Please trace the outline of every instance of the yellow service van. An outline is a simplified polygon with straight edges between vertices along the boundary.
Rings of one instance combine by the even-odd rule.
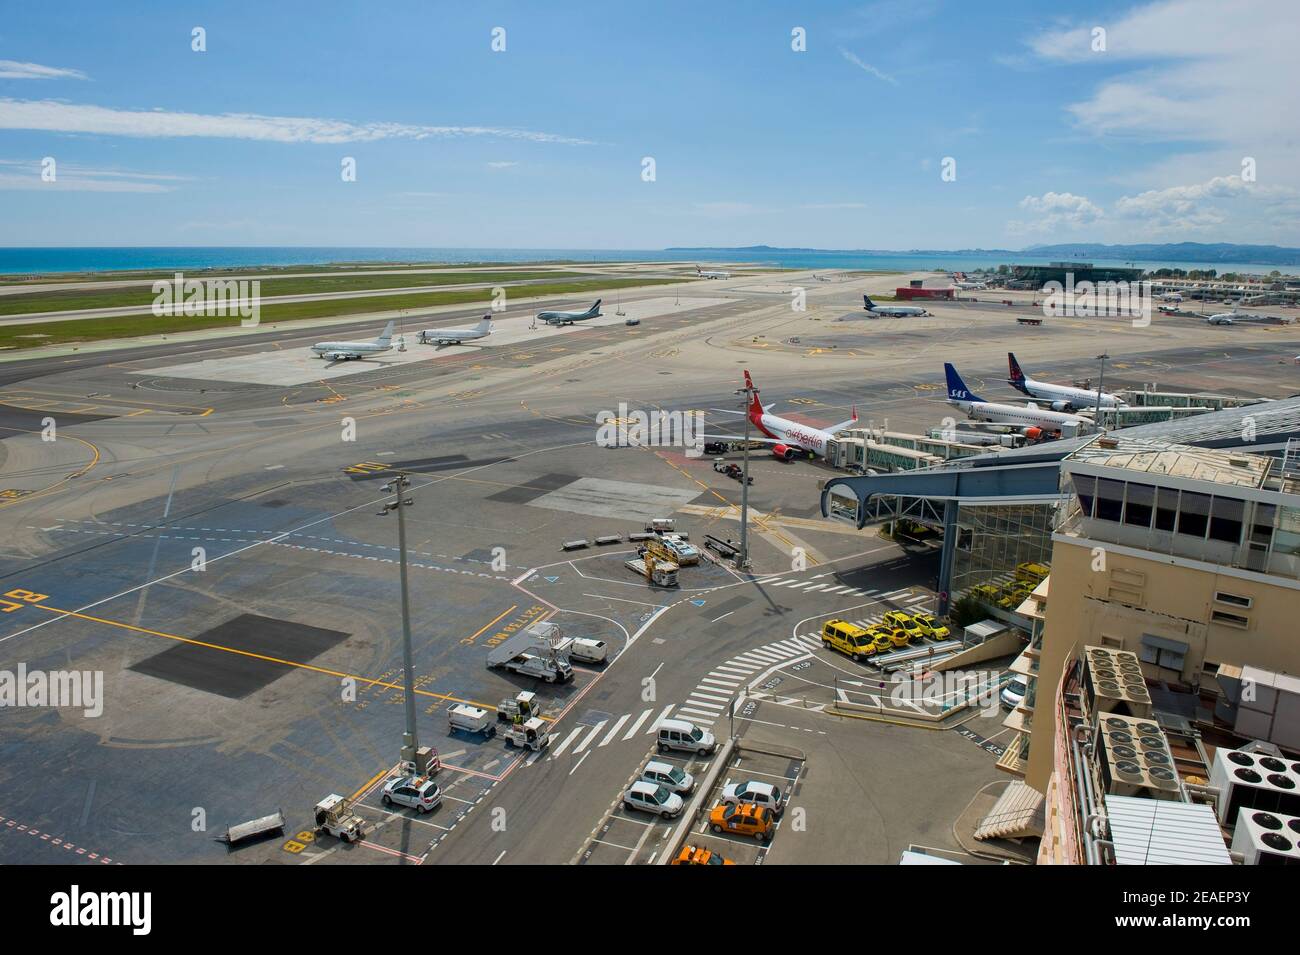
[[[865,629],[843,620],[833,619],[826,622],[823,627],[821,637],[823,645],[827,648],[832,648],[846,654],[857,662],[876,652],[876,645],[872,637]]]

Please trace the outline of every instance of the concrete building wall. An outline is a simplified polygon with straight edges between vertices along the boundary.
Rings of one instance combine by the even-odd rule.
[[[1142,662],[1146,677],[1213,689],[1213,678],[1204,674],[1206,664],[1252,665],[1277,672],[1300,674],[1300,587],[1297,582],[1206,565],[1197,566],[1180,558],[1135,553],[1087,539],[1058,536],[1054,539],[1050,595],[1047,605],[1040,674],[1059,674],[1067,659],[1084,645],[1112,646],[1142,655],[1144,634],[1188,644],[1181,672]],[[1025,782],[1042,792],[1052,771],[1054,714],[1050,694],[1040,687]],[[1105,570],[1093,570],[1096,546],[1104,546]],[[1215,615],[1229,614],[1247,619],[1244,628],[1223,621]],[[1226,595],[1249,600],[1249,607],[1219,599]]]

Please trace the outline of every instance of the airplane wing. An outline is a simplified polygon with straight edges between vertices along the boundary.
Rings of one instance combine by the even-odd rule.
[[[744,442],[747,440],[751,442],[774,444],[784,443],[779,440],[762,436],[752,436],[747,439],[742,435],[718,435],[707,434],[699,436],[703,441],[729,441]]]

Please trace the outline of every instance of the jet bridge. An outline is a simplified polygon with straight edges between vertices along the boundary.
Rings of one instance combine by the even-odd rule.
[[[947,613],[950,588],[962,505],[1057,505],[1065,497],[1060,488],[1060,459],[1050,453],[1040,458],[1005,464],[995,458],[966,460],[939,467],[896,473],[845,477],[828,480],[821,491],[821,512],[824,517],[851,522],[860,529],[867,524],[904,518],[943,527],[943,544],[938,585],[940,614]]]

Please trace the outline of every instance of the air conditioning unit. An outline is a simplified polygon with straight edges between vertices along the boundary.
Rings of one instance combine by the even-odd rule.
[[[1231,847],[1233,852],[1242,854],[1244,865],[1300,865],[1300,817],[1277,814],[1258,809],[1243,808],[1238,815]]]
[[[1136,653],[1097,646],[1087,646],[1085,650],[1084,689],[1090,712],[1097,716],[1111,712],[1150,720],[1152,714],[1152,702]]]
[[[1167,738],[1161,727],[1152,720],[1109,713],[1098,716],[1094,746],[1105,791],[1108,795],[1133,796],[1138,795],[1160,799],[1182,799],[1182,791]]]
[[[1211,769],[1210,785],[1220,791],[1217,815],[1221,825],[1237,818],[1239,811],[1246,809],[1258,810],[1279,815],[1300,816],[1300,762],[1286,760],[1277,756],[1221,748],[1216,751]]]

